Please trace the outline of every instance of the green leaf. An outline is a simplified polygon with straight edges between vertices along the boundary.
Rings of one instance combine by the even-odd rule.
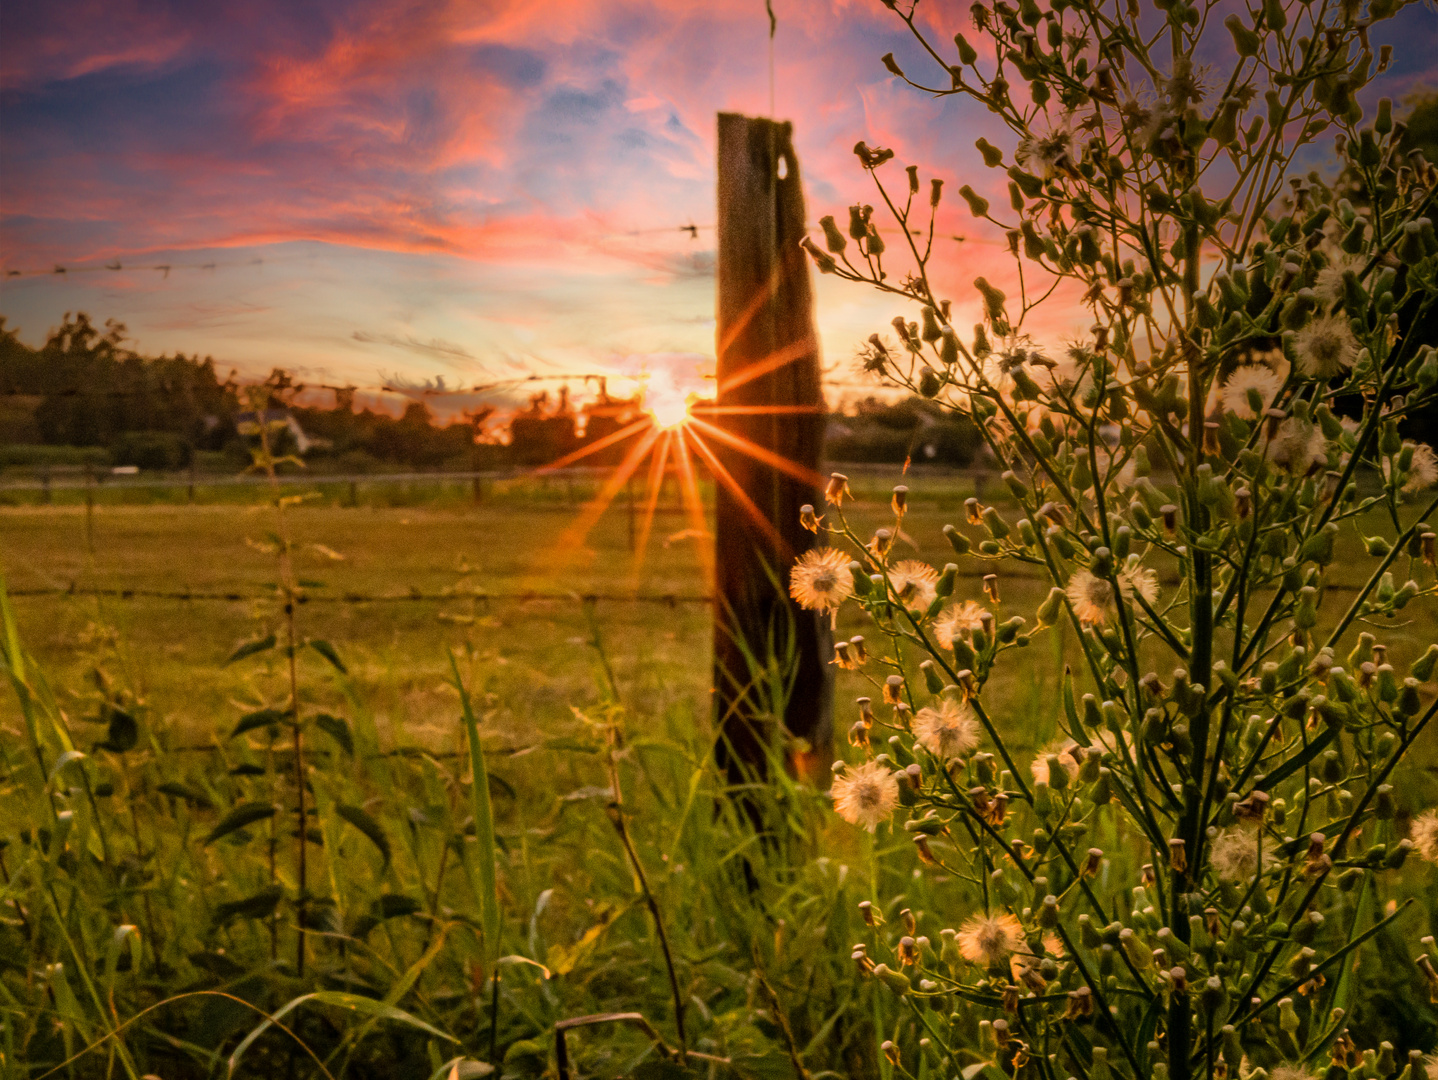
[[[477,1080],[494,1072],[494,1066],[466,1057],[456,1057],[444,1063],[431,1074],[430,1080]]]
[[[1301,769],[1325,750],[1333,740],[1335,733],[1333,729],[1327,728],[1306,745],[1303,750],[1283,763],[1271,773],[1255,778],[1253,787],[1271,791],[1281,781]]]
[[[478,723],[473,711],[469,695],[463,684],[455,657],[451,654],[451,665],[455,686],[459,693],[471,760],[472,772],[471,792],[476,835],[479,848],[480,906],[486,948],[492,957],[498,957],[500,912],[498,897],[494,826],[486,767],[478,730]]]
[[[236,649],[224,663],[228,665],[243,659],[271,649],[275,646],[277,639],[273,633],[265,637],[243,644]]]
[[[157,786],[157,791],[175,798],[182,799],[195,806],[205,809],[213,809],[214,803],[207,794],[192,786],[177,781],[167,781]]]
[[[87,755],[83,752],[76,750],[72,750],[59,755],[51,769],[47,782],[51,784],[66,765],[85,759]]]
[[[124,753],[134,748],[138,741],[139,733],[137,721],[127,712],[112,706],[108,709],[109,719],[107,736],[104,741],[97,744],[96,748],[118,753]]]
[[[383,894],[370,905],[380,920],[411,915],[422,910],[420,902],[411,897],[401,894]]]
[[[422,904],[412,898],[401,894],[383,894],[370,905],[370,911],[357,919],[350,931],[350,936],[362,940],[377,927],[390,918],[399,918],[414,914],[423,910]]]
[[[354,756],[354,743],[349,724],[345,719],[321,712],[313,718],[315,725],[336,741],[348,756]]]
[[[390,862],[391,854],[390,843],[384,830],[374,818],[360,807],[344,804],[336,804],[336,813],[364,834],[380,851],[386,864]]]
[[[289,711],[271,708],[267,708],[250,713],[242,717],[229,738],[234,738],[249,731],[262,727],[272,727],[289,719],[290,715]]]
[[[283,888],[277,885],[271,885],[252,895],[238,900],[220,903],[214,909],[212,919],[215,926],[222,927],[237,919],[261,919],[269,917],[275,910],[283,896]]]
[[[401,1009],[367,997],[338,991],[321,991],[299,996],[282,1006],[251,1031],[230,1056],[227,1075],[233,1077],[243,1054],[273,1023],[307,1002],[325,1005],[357,1013],[377,1019],[385,1019],[412,1027],[438,1038],[457,1043],[457,1039]]]
[[[274,816],[276,808],[273,804],[250,803],[238,806],[229,812],[205,839],[204,844],[208,844],[258,821]]]
[[[312,639],[308,641],[309,646],[325,658],[342,674],[348,674],[347,669],[332,644],[322,639]]]
[[[137,926],[125,924],[117,927],[112,934],[111,940],[107,948],[105,969],[108,977],[108,982],[112,990],[117,972],[121,970],[120,966],[123,954],[128,951],[129,971],[139,971],[141,957],[141,939]]]

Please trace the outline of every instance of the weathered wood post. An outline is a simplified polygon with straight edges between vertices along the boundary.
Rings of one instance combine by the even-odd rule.
[[[822,390],[808,266],[799,244],[805,233],[805,208],[791,124],[733,114],[718,115],[717,424],[731,434],[813,473],[819,468],[824,427]],[[790,565],[816,539],[798,524],[801,505],[821,502],[819,490],[715,438],[710,445],[720,462],[766,520],[761,523],[722,482],[716,482],[716,580],[714,675],[719,760],[732,782],[765,775],[776,719],[813,749],[789,762],[794,771],[816,777],[829,764],[832,738],[831,644],[827,621],[794,605],[787,593]],[[791,689],[785,702],[773,702],[767,672],[753,668],[776,658]]]

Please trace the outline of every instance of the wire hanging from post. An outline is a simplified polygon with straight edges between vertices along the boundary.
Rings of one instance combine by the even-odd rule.
[[[767,14],[769,22],[768,61],[769,91],[769,115],[772,120],[776,115],[775,93],[775,50],[774,41],[777,28],[777,20],[773,8],[773,0],[765,0]]]

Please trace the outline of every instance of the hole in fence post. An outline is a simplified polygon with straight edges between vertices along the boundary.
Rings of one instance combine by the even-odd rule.
[[[808,750],[790,750],[787,764],[792,771],[820,781],[832,746],[832,681],[828,660],[831,647],[827,621],[794,605],[787,593],[790,566],[816,539],[799,525],[800,506],[821,501],[816,481],[824,428],[823,399],[808,266],[799,243],[806,230],[803,196],[790,123],[721,113],[718,120],[717,406],[741,406],[741,411],[716,413],[715,422],[731,438],[710,440],[712,451],[733,482],[716,475],[714,695],[720,734],[717,755],[731,780],[767,776],[770,746],[781,735],[777,721]],[[775,701],[771,687],[789,686],[785,699]],[[791,464],[782,471],[766,463],[777,456]]]

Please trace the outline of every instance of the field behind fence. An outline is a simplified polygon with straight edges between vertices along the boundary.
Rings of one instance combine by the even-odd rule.
[[[890,997],[847,983],[849,945],[865,936],[854,905],[873,894],[920,913],[942,908],[942,883],[893,860],[876,888],[882,846],[825,810],[822,796],[778,785],[771,796],[793,827],[793,847],[762,849],[725,812],[710,762],[709,685],[713,614],[689,522],[668,488],[645,557],[637,562],[623,493],[579,546],[564,535],[601,482],[598,476],[496,478],[477,504],[463,479],[364,480],[356,507],[344,482],[286,479],[284,493],[311,496],[289,510],[305,597],[296,614],[300,636],[331,643],[347,669],[342,675],[307,651],[299,692],[303,714],[343,716],[353,736],[353,754],[312,728],[310,744],[319,808],[314,890],[336,905],[311,949],[319,984],[381,998],[419,969],[403,1005],[485,1059],[492,1033],[514,1076],[538,1074],[557,1020],[618,1007],[640,1010],[671,1041],[677,1036],[662,962],[622,848],[602,808],[612,786],[601,723],[623,725],[616,767],[629,802],[635,846],[670,926],[694,1047],[742,1062],[744,1076],[792,1076],[791,1045],[812,1069],[870,1076],[865,1040],[912,1023]],[[231,917],[229,906],[265,894],[262,833],[202,843],[228,805],[277,797],[262,786],[292,766],[260,729],[234,736],[240,717],[284,703],[289,683],[281,649],[227,666],[236,645],[278,629],[271,513],[253,485],[143,487],[118,483],[95,490],[54,486],[45,505],[32,487],[0,511],[0,556],[21,633],[74,731],[94,783],[116,792],[113,843],[150,883],[138,888],[76,874],[75,889],[109,900],[72,909],[96,949],[117,920],[139,924],[146,943],[138,975],[118,975],[121,1017],[179,987],[223,991],[270,1009],[317,985],[270,961],[266,921]],[[443,839],[465,829],[466,753],[450,654],[480,707],[495,802],[507,955],[497,1027],[482,991],[486,971],[471,927],[475,896]],[[847,511],[862,533],[889,522],[888,488],[906,479],[912,499],[898,553],[941,565],[953,558],[941,526],[963,521],[963,500],[978,491],[1005,510],[1002,485],[985,476],[849,469],[859,500]],[[988,692],[1020,761],[1057,738],[1056,705],[1062,668],[1079,655],[1069,630],[1046,631]],[[357,1076],[425,1077],[456,1050],[441,1040],[415,1041],[394,1025],[337,1031],[319,1011],[296,1018],[297,1031]],[[194,1003],[134,1036],[166,1076],[214,1075],[223,1064],[196,1047],[233,1048],[256,1021],[241,1006]],[[572,1050],[587,1074],[639,1075],[655,1053],[640,1033],[571,1032]],[[65,1013],[42,1000],[11,1013],[36,1060],[61,1061]],[[1372,567],[1354,532],[1344,532],[1323,617],[1333,619]],[[1366,981],[1354,1010],[1389,1026],[1419,1023],[1403,985]],[[139,746],[122,756],[99,751],[105,694],[128,702],[139,720]],[[1032,616],[1048,585],[1026,568],[1001,577],[999,614]],[[1378,629],[1396,665],[1407,666],[1433,628],[1394,621]],[[270,1034],[251,1050],[251,1076],[293,1070],[294,1045]],[[1423,746],[1401,780],[1406,805],[1432,805],[1438,794]],[[866,685],[857,673],[839,675],[836,728],[842,734]],[[986,564],[963,557],[957,598],[979,598]],[[30,830],[29,813],[13,787],[0,809]],[[24,745],[11,698],[0,709],[6,739]],[[346,824],[373,819],[387,854]],[[295,915],[284,907],[276,924],[285,954]],[[281,832],[280,881],[291,889],[288,846]],[[1159,565],[1163,597],[1176,594],[1172,569]],[[1133,873],[1116,838],[1114,874]],[[793,1029],[786,1035],[774,1020],[777,999]],[[844,619],[840,636],[874,631]],[[68,802],[83,809],[84,789],[70,786]],[[81,1076],[105,1074],[99,1054]],[[544,981],[531,961],[559,973]]]

